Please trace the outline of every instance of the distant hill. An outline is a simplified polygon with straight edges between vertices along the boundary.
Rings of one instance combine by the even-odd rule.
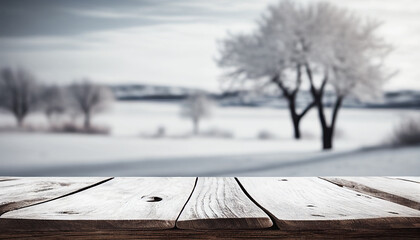
[[[116,99],[124,101],[142,100],[163,101],[181,100],[186,98],[189,95],[198,90],[196,89],[180,87],[164,86],[141,84],[128,84],[126,85],[114,85],[110,86],[113,92]]]
[[[117,100],[124,101],[181,101],[185,99],[193,93],[199,91],[206,92],[198,89],[183,87],[164,86],[144,84],[122,84],[120,85],[114,85],[110,86]],[[221,106],[237,106],[260,107],[269,107],[282,108],[287,107],[287,102],[280,96],[270,95],[268,94],[264,95],[249,91],[233,91],[220,94],[205,92]],[[394,91],[386,92],[382,99],[373,102],[363,102],[351,97],[346,98],[342,107],[353,108],[420,108],[420,91],[410,90],[402,90],[400,91]],[[300,91],[298,99],[298,105],[304,106],[313,99],[308,91]],[[334,100],[334,94],[326,91],[324,99],[327,106],[332,105]]]
[[[376,107],[397,108],[420,108],[420,91],[408,90],[404,90],[402,91],[398,91],[386,92],[384,96],[384,99],[382,103],[372,103],[368,104],[368,107]]]

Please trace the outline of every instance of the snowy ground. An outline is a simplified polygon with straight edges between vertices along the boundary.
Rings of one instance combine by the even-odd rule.
[[[95,118],[95,123],[111,127],[111,136],[100,136],[65,134],[33,133],[18,133],[6,132],[0,133],[0,175],[87,176],[218,176],[222,175],[237,176],[303,176],[326,175],[420,175],[420,148],[408,148],[373,150],[367,151],[359,148],[383,143],[389,137],[394,126],[404,117],[415,115],[420,116],[420,112],[415,110],[393,110],[343,109],[339,116],[338,125],[338,133],[335,150],[331,152],[320,152],[318,121],[314,110],[302,121],[302,131],[305,138],[298,142],[291,139],[291,129],[288,112],[282,109],[258,108],[214,108],[212,118],[204,121],[202,125],[203,130],[217,129],[230,132],[235,136],[231,139],[183,137],[191,130],[190,121],[179,117],[179,105],[169,103],[118,102],[110,111]],[[140,135],[152,135],[159,127],[163,127],[168,137],[155,139],[140,137]],[[33,115],[27,121],[33,125],[45,125],[46,121],[42,115]],[[257,138],[258,133],[263,130],[275,135],[276,139],[262,140]],[[9,115],[0,114],[0,125],[11,125],[14,121]]]

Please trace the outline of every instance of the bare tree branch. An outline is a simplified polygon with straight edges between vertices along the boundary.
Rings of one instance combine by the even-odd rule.
[[[69,90],[70,95],[73,101],[73,106],[76,110],[84,115],[84,127],[88,130],[91,126],[91,119],[92,115],[98,112],[105,110],[112,99],[112,96],[108,88],[100,85],[91,83],[88,79],[85,79],[80,82],[76,82],[70,85]]]
[[[39,93],[39,89],[36,81],[32,74],[25,70],[21,68],[15,69],[9,68],[5,68],[1,70],[0,83],[0,107],[1,107],[9,111],[15,116],[18,126],[22,126],[23,122],[25,118],[30,112],[34,111],[38,104]]]

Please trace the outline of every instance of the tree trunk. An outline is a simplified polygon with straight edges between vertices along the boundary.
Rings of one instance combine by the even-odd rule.
[[[193,131],[194,135],[198,135],[199,131],[199,120],[197,119],[193,119]]]
[[[17,124],[20,129],[23,125],[23,120],[24,120],[23,116],[16,116]]]
[[[327,150],[332,149],[333,145],[334,130],[338,112],[341,106],[344,96],[337,96],[337,97],[333,111],[330,126],[328,126],[325,115],[324,108],[322,100],[324,92],[328,79],[328,71],[325,75],[320,88],[317,90],[314,85],[313,79],[312,72],[308,64],[305,65],[306,70],[310,83],[310,91],[313,97],[315,105],[317,106],[320,123],[322,131],[323,150]]]
[[[333,109],[331,122],[329,127],[327,124],[325,117],[324,108],[322,104],[322,98],[317,97],[317,103],[319,116],[322,130],[323,142],[323,149],[326,150],[332,149],[333,145],[334,131],[337,118],[339,110],[341,106],[343,100],[343,96],[338,96]]]
[[[293,119],[294,134],[294,138],[298,140],[301,139],[300,126],[299,127],[300,121],[300,119]]]
[[[339,110],[342,104],[343,98],[345,97],[341,96],[338,96],[336,100],[332,114],[332,118],[331,122],[330,127],[327,128],[326,136],[324,136],[323,145],[323,149],[332,149],[333,144],[334,132],[337,118]]]
[[[300,127],[300,121],[311,108],[315,106],[315,102],[310,103],[300,114],[297,113],[296,108],[296,101],[297,93],[298,93],[301,82],[301,65],[299,64],[295,67],[297,67],[297,73],[296,78],[297,84],[296,88],[292,91],[290,91],[285,87],[281,81],[281,80],[278,75],[277,75],[272,78],[272,82],[274,82],[279,88],[282,91],[283,95],[287,100],[289,104],[289,110],[291,117],[294,130],[294,138],[298,140],[299,139],[301,138]]]
[[[332,135],[330,129],[327,124],[324,111],[324,107],[322,101],[322,94],[319,94],[313,93],[314,100],[316,104],[318,112],[318,115],[320,122],[322,133],[322,146],[323,150],[327,150],[332,148]]]
[[[85,113],[84,124],[84,128],[86,129],[90,129],[91,125],[91,118],[90,113]]]
[[[323,139],[323,150],[327,150],[332,149],[333,139],[333,132],[331,127],[326,127],[322,129]]]
[[[295,99],[296,98],[292,97],[288,99],[289,101],[289,107],[290,117],[291,115],[294,131],[294,138],[296,139],[300,139],[301,137],[299,123],[300,125],[300,118],[298,114],[296,112],[295,103]]]

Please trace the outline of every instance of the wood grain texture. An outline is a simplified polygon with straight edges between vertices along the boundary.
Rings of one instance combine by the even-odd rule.
[[[420,212],[410,208],[343,188],[319,178],[238,178],[239,181],[251,197],[275,219],[276,223],[280,230],[335,229],[372,229],[395,228],[420,228]]]
[[[0,229],[6,229],[10,227],[14,229],[51,230],[60,230],[65,231],[69,230],[116,229],[166,229],[175,227],[175,222],[191,193],[195,184],[196,178],[115,178],[103,184],[69,196],[45,203],[7,213],[0,217]]]
[[[0,239],[21,239],[25,240],[30,239],[53,240],[60,239],[65,239],[101,240],[108,239],[119,240],[123,239],[127,240],[138,239],[183,239],[187,240],[196,239],[284,239],[368,239],[419,239],[420,233],[420,229],[398,229],[346,230],[335,230],[283,231],[276,229],[244,230],[205,230],[201,231],[193,230],[176,229],[160,230],[117,230],[88,231],[54,231],[42,232],[38,231],[22,232],[12,232],[8,231],[0,232]]]
[[[272,223],[268,215],[267,215],[246,196],[234,178],[198,178],[196,187],[190,199],[181,214],[177,222],[176,227],[183,229],[196,229],[200,230],[209,229],[255,229],[272,227]]]
[[[83,178],[53,177],[26,177],[22,178],[18,177],[0,177],[0,215],[8,211],[14,210],[58,198],[89,187],[96,184],[109,180],[110,178],[97,177]]]
[[[410,181],[405,181],[400,179],[396,179],[383,177],[326,177],[322,179],[324,179],[334,183],[354,190],[363,193],[383,199],[403,205],[409,207],[420,210],[420,184]]]

